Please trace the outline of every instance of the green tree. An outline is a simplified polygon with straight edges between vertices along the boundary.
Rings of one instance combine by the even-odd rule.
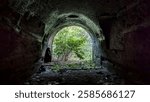
[[[59,31],[55,37],[54,39],[53,46],[53,51],[55,56],[57,56],[57,59],[61,61],[68,61],[69,58],[73,56],[75,56],[80,59],[84,59],[85,57],[85,47],[86,45],[89,46],[87,43],[89,37],[90,36],[84,33],[87,33],[83,28],[75,26],[69,26],[71,27],[66,27]]]

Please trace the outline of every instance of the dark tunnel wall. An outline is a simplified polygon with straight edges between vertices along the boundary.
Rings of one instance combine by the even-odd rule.
[[[20,84],[30,76],[34,71],[36,66],[34,66],[40,56],[40,52],[41,46],[39,41],[28,33],[27,30],[25,33],[22,29],[20,25],[20,28],[16,27],[19,25],[17,25],[19,14],[18,14],[14,12],[10,9],[5,6],[3,10],[3,11],[0,12],[0,36],[1,34],[0,41],[0,81],[1,79],[0,84]],[[28,25],[24,24],[24,29],[26,29]],[[20,29],[22,30],[19,30]]]
[[[40,48],[39,47],[36,41],[30,36],[29,36],[22,32],[21,36],[19,32],[19,34],[12,29],[8,27],[3,25],[3,28],[1,25],[0,34],[3,34],[0,39],[0,45],[2,50],[0,52],[1,52],[0,55],[1,56],[0,61],[0,79],[2,83],[8,82],[12,83],[21,82],[26,79],[26,77],[30,75],[34,69],[34,66],[33,66],[38,57]]]
[[[149,1],[143,0],[141,1],[131,5],[129,5],[124,9],[118,13],[117,18],[114,19],[113,23],[111,23],[112,25],[110,32],[110,45],[109,49],[104,50],[107,52],[108,58],[117,64],[121,65],[124,68],[122,69],[128,72],[133,71],[134,71],[140,75],[140,74],[145,78],[150,75],[150,33],[150,24],[149,3],[150,5]],[[146,78],[149,80],[149,77]]]

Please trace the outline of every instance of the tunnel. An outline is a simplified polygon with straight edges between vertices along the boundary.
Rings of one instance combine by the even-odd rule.
[[[14,0],[0,0],[0,35],[1,33],[0,42],[0,84],[103,84],[150,84],[150,44],[150,15],[148,11],[150,10],[150,4],[149,0],[81,0]],[[95,69],[80,68],[81,66],[77,69],[72,70],[68,69],[62,69],[58,72],[46,72],[46,68],[50,68],[54,64],[58,64],[53,62],[49,63],[45,63],[43,59],[47,57],[46,52],[48,47],[52,50],[52,45],[54,38],[58,32],[63,28],[70,26],[77,26],[81,27],[87,31],[91,37],[93,45],[92,46],[93,50],[92,51],[93,57],[92,61],[95,65]]]

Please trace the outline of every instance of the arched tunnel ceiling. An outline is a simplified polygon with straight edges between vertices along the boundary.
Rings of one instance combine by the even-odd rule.
[[[105,34],[109,33],[109,26],[111,23],[112,19],[114,19],[120,11],[121,11],[125,8],[127,8],[127,5],[132,5],[136,4],[139,0],[97,0],[55,0],[10,0],[9,2],[9,6],[15,10],[17,12],[22,15],[27,16],[27,18],[39,18],[33,21],[37,21],[38,19],[44,23],[45,23],[46,27],[45,28],[45,34],[47,34],[52,26],[56,25],[57,21],[67,14],[71,13],[73,14],[75,13],[83,15],[85,15],[80,18],[80,20],[83,20],[88,23],[92,21],[96,24],[96,26],[91,23],[89,24],[91,28],[95,29],[95,32],[101,32],[101,25],[105,27],[105,24],[108,23],[108,29],[103,28],[103,30],[107,30],[105,32]],[[37,34],[41,36],[38,36],[32,33],[32,35],[38,39],[41,39],[43,35],[41,34]],[[109,22],[105,22],[104,23],[102,22],[106,20]],[[86,19],[88,18],[89,20]],[[111,20],[110,22],[108,21]]]
[[[137,2],[137,0],[84,0],[80,1],[82,0],[10,0],[9,2],[10,6],[18,12],[23,15],[24,14],[27,12],[29,12],[29,15],[33,16],[35,15],[39,17],[44,21],[48,18],[47,17],[51,16],[52,12],[54,11],[58,11],[61,13],[69,12],[72,11],[76,12],[81,13],[88,16],[90,18],[96,19],[92,17],[94,17],[98,16],[99,18],[115,16],[120,10],[126,7],[126,5],[132,4],[134,2],[135,4],[135,1]],[[97,16],[92,16],[95,15]]]

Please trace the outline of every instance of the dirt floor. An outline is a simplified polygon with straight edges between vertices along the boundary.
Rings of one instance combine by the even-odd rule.
[[[119,77],[114,71],[108,69],[107,67],[108,67],[106,63],[103,67],[89,68],[82,67],[82,65],[78,64],[77,68],[64,68],[64,63],[62,66],[57,66],[59,67],[63,67],[58,70],[57,71],[53,69],[54,64],[56,65],[56,63],[51,64],[53,63],[49,63],[47,64],[42,65],[42,66],[39,70],[39,71],[34,74],[30,79],[25,82],[26,85],[109,85],[124,84],[124,80]]]

